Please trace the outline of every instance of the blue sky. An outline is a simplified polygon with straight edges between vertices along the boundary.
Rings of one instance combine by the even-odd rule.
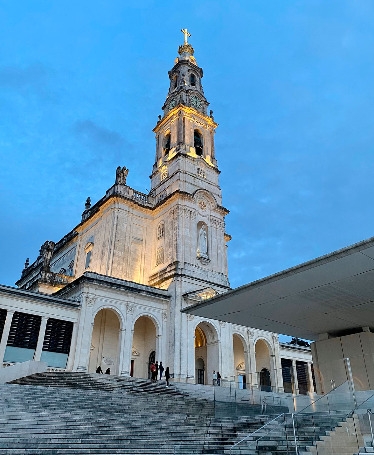
[[[183,2],[177,1],[61,0],[0,0],[0,196],[2,220],[0,224],[0,283],[12,286],[19,277],[26,257],[35,260],[41,245],[46,239],[57,241],[79,223],[86,198],[97,201],[113,183],[117,165],[130,168],[127,184],[144,193],[150,189],[149,177],[155,156],[154,127],[167,93],[168,75],[183,39],[180,29],[188,27],[198,64],[204,69],[204,90],[219,125],[216,136],[216,154],[221,172],[220,180],[225,205],[231,212],[227,219],[227,232],[233,236],[229,246],[230,283],[235,287],[370,237],[374,235],[373,192],[374,184],[374,2],[370,0],[246,0]]]

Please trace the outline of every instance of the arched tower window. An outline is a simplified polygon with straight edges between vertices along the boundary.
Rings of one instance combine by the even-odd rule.
[[[178,82],[178,77],[176,74],[173,78],[172,85],[172,87],[173,89],[177,88]]]
[[[198,156],[202,156],[203,154],[203,139],[201,134],[198,130],[194,130],[194,145],[196,153]]]
[[[192,86],[196,86],[196,76],[193,74],[191,74],[190,77],[190,85]]]
[[[164,151],[164,155],[167,155],[169,153],[170,149],[171,140],[171,136],[170,132],[166,134],[164,138],[164,145],[163,149]]]

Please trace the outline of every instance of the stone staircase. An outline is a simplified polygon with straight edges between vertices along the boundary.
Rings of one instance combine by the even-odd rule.
[[[131,454],[222,454],[238,438],[261,427],[266,422],[267,416],[215,417],[214,402],[191,396],[173,386],[167,388],[163,380],[156,383],[144,380],[95,374],[61,372],[37,374],[0,386],[0,403],[2,411],[0,418],[0,455],[26,455]]]
[[[0,386],[0,404],[3,412],[0,416],[0,455],[38,455],[121,454],[146,455],[155,454],[174,455],[178,454],[287,455],[296,455],[292,417],[287,413],[270,420],[285,410],[281,407],[272,409],[274,415],[262,415],[260,406],[243,403],[217,402],[208,397],[211,392],[192,388],[180,387],[176,384],[167,388],[164,380],[153,383],[147,380],[96,374],[61,372],[37,374]],[[296,422],[299,455],[311,455],[318,440],[323,439],[345,418],[341,413],[314,413],[297,415]],[[258,432],[232,449],[233,445],[254,431]]]
[[[345,413],[336,412],[326,413],[297,414],[293,423],[291,414],[285,414],[272,421],[268,422],[264,427],[256,431],[256,433],[248,438],[237,446],[225,452],[234,455],[257,455],[261,454],[292,455],[310,455],[313,453],[320,453],[315,451],[315,444],[332,431],[343,420],[345,420]],[[297,439],[297,452],[295,442],[295,431]],[[344,453],[337,452],[337,454],[342,455]]]

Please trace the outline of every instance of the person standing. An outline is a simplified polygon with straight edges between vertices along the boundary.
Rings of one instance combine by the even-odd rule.
[[[221,376],[219,372],[217,370],[217,386],[218,386],[222,385],[220,384],[221,382]]]
[[[159,369],[160,377],[159,375],[160,380],[162,379],[162,375],[164,371],[164,368],[161,361],[159,365]]]
[[[214,369],[213,371],[212,378],[213,386],[215,386],[217,381],[217,375]]]
[[[158,361],[156,361],[155,365],[156,369],[155,374],[155,380],[156,382],[158,378],[159,366]]]
[[[151,377],[151,381],[154,382],[155,382],[156,378],[156,367],[154,363],[152,362],[150,366]]]
[[[166,367],[165,373],[166,387],[169,387],[169,383],[170,375],[169,367]]]

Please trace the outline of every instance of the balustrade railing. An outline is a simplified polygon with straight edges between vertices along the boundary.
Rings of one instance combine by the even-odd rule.
[[[332,389],[324,395],[319,396],[309,404],[301,407],[299,403],[294,405],[294,412],[282,413],[270,420],[260,428],[241,439],[230,448],[230,454],[252,454],[258,449],[273,451],[277,449],[270,444],[276,444],[277,439],[283,434],[282,446],[284,454],[296,455],[305,450],[306,445],[313,445],[328,431],[334,430],[339,422],[343,422],[347,430],[344,435],[357,453],[360,449],[360,445],[364,440],[374,448],[374,435],[371,408],[374,408],[374,391],[365,390],[357,391],[355,385],[356,377],[353,376],[349,359],[344,359],[343,364],[338,371],[333,364],[330,371],[340,373],[345,370],[345,380],[336,387],[336,380],[333,376],[331,381],[325,378],[325,384],[331,384]],[[336,453],[334,445],[340,437],[325,438],[323,443],[327,449],[332,451],[327,453]],[[348,417],[353,417],[353,421],[347,421]],[[272,413],[267,409],[267,414]]]

